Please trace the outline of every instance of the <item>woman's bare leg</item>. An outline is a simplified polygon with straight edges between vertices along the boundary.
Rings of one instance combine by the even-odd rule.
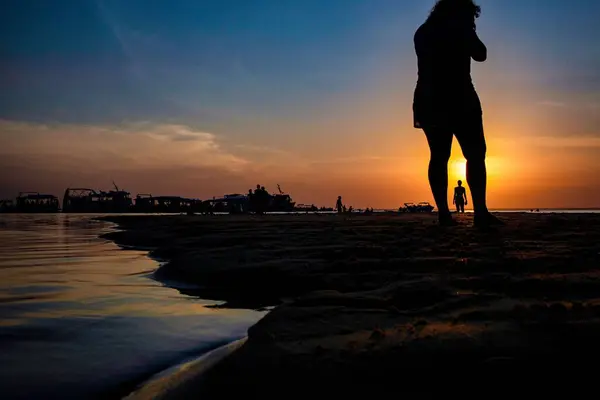
[[[495,225],[503,223],[489,213],[486,200],[487,184],[486,152],[487,150],[482,121],[479,119],[463,125],[455,133],[467,162],[467,181],[471,190],[476,225]]]
[[[444,222],[451,221],[451,217],[448,204],[448,162],[451,154],[451,150],[453,135],[451,131],[443,129],[434,128],[432,129],[425,129],[425,133],[427,138],[430,150],[430,159],[428,173],[429,181],[432,192],[439,214],[440,222]]]

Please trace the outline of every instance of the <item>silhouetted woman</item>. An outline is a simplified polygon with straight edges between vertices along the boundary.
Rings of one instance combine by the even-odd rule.
[[[483,128],[481,104],[471,79],[471,59],[483,63],[487,58],[487,49],[477,35],[475,21],[479,17],[480,9],[472,0],[439,0],[425,23],[417,30],[414,39],[418,62],[418,80],[414,96],[414,126],[424,130],[430,148],[429,181],[439,212],[440,225],[454,225],[448,206],[448,163],[451,153],[453,134],[457,138],[467,162],[467,178],[472,194],[476,225],[491,225],[502,223],[489,213],[486,204],[486,182],[487,178],[485,161],[486,147]]]

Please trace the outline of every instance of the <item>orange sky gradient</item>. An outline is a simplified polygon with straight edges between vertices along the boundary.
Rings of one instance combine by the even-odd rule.
[[[388,85],[393,76],[351,99],[344,98],[314,112],[314,119],[299,120],[258,120],[247,126],[246,141],[177,124],[133,123],[105,126],[62,124],[39,124],[3,120],[0,124],[4,144],[0,152],[3,174],[0,181],[4,197],[15,195],[17,191],[36,191],[52,193],[61,197],[65,188],[76,186],[109,189],[113,180],[133,194],[178,195],[197,198],[209,198],[227,193],[243,192],[259,183],[274,191],[278,183],[299,203],[332,206],[338,194],[354,207],[397,208],[405,202],[432,201],[427,181],[428,148],[422,132],[411,127],[411,96],[412,74],[405,74],[405,84]],[[589,208],[600,206],[600,139],[586,132],[578,136],[577,123],[571,128],[560,123],[561,114],[568,113],[570,105],[544,102],[543,90],[520,88],[521,94],[508,84],[513,80],[492,63],[475,67],[486,74],[474,77],[487,82],[478,85],[484,108],[488,146],[489,206],[495,208]],[[463,157],[455,140],[449,171],[451,187],[459,179],[465,180]],[[592,117],[598,111],[591,106],[589,112]],[[513,75],[516,81],[524,80],[523,76]],[[500,73],[504,79],[494,79]]]
[[[195,119],[160,118],[149,116],[147,120],[134,117],[106,122],[67,122],[60,119],[41,122],[12,118],[0,119],[0,198],[14,198],[19,191],[38,191],[61,196],[67,187],[88,187],[107,190],[113,181],[133,194],[176,195],[204,199],[229,193],[244,193],[259,182],[273,193],[279,184],[296,202],[332,207],[338,195],[342,195],[346,204],[357,208],[396,209],[406,202],[433,201],[427,181],[428,148],[423,132],[412,127],[412,96],[416,79],[416,60],[412,46],[412,34],[425,17],[429,5],[420,5],[407,26],[402,27],[402,38],[395,23],[379,26],[370,38],[374,59],[360,70],[360,80],[348,85],[347,90],[333,91],[297,106],[251,113],[236,112],[234,108],[217,110],[226,122],[207,124],[202,119],[203,106],[190,97],[172,95]],[[548,66],[562,61],[566,54],[537,54],[530,42],[519,40],[510,28],[510,20],[497,20],[484,12],[481,21],[481,35],[489,49],[489,61],[473,66],[473,78],[482,101],[488,146],[489,208],[600,208],[600,92],[564,89],[564,85],[547,85],[556,72]],[[455,140],[450,168],[450,187],[459,179],[465,180],[464,161]],[[244,69],[237,78],[249,84],[255,77],[250,69]]]
[[[0,127],[5,143],[1,150],[3,174],[0,181],[2,188],[11,188],[14,192],[35,190],[61,196],[66,187],[73,186],[109,189],[113,180],[133,194],[146,193],[204,198],[245,191],[260,182],[273,192],[278,183],[299,203],[332,206],[337,195],[342,195],[346,203],[357,207],[396,208],[405,202],[432,201],[427,181],[428,148],[422,132],[410,127],[410,103],[404,98],[404,112],[392,109],[393,100],[385,97],[380,104],[374,99],[363,105],[334,105],[330,118],[288,127],[283,120],[268,123],[270,130],[287,129],[294,140],[255,140],[242,143],[180,125],[139,123],[114,126],[97,126],[26,123],[0,120]],[[507,106],[498,101],[498,108],[486,107],[486,132],[488,139],[489,207],[494,208],[530,208],[595,207],[600,205],[600,138],[581,136],[561,137],[550,131],[539,132],[535,130],[553,116],[555,105],[531,104],[525,109],[518,104]],[[449,169],[451,186],[459,179],[465,181],[463,157],[455,140]],[[482,100],[494,99],[494,92],[483,90]]]

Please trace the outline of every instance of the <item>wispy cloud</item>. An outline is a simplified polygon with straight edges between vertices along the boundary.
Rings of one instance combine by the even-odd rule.
[[[55,159],[52,162],[60,162],[62,156],[65,160],[76,155],[85,157],[90,161],[98,164],[109,163],[113,160],[131,160],[123,168],[135,166],[201,167],[213,167],[231,171],[241,170],[250,162],[223,148],[218,137],[214,134],[196,130],[183,125],[138,123],[115,126],[104,126],[57,124],[38,124],[0,120],[0,132],[4,142],[0,153],[15,155],[28,155],[35,154]]]
[[[291,167],[296,172],[312,172],[319,171],[321,167],[334,166],[344,167],[351,166],[359,168],[365,164],[372,165],[379,163],[393,161],[397,160],[397,158],[377,156],[375,155],[362,155],[339,157],[333,156],[323,159],[312,158],[306,155],[304,156],[287,150],[261,145],[238,144],[234,147],[246,154],[254,154],[269,159],[269,163],[279,162],[281,167]]]
[[[593,103],[588,103],[587,106],[589,109],[596,110],[600,110],[600,102],[591,102]]]
[[[358,156],[338,157],[332,157],[331,159],[321,160],[312,161],[311,164],[316,166],[319,165],[330,165],[358,164],[380,162],[386,162],[391,160],[395,160],[395,158],[389,157],[374,156],[366,155],[356,155]]]
[[[548,100],[545,100],[537,103],[540,106],[552,108],[568,109],[569,108],[579,108],[583,109],[596,110],[600,109],[600,102],[581,102],[583,101],[575,102],[571,102],[567,103],[567,102]]]
[[[119,25],[108,8],[106,6],[103,0],[94,0],[98,11],[98,14],[101,20],[105,24],[116,40],[120,46],[123,53],[126,56],[131,60],[133,60],[132,51]]]
[[[600,148],[600,137],[588,136],[563,137],[547,136],[545,137],[531,137],[523,140],[530,142],[531,146],[541,147],[564,148],[578,148],[583,149],[596,148]]]
[[[215,135],[210,133],[200,131],[196,131],[184,125],[168,124],[161,125],[157,125],[144,128],[138,128],[140,132],[145,132],[149,136],[158,140],[177,142],[195,142],[203,144],[208,149],[219,150],[219,145],[217,145],[217,139]]]
[[[361,155],[340,157],[332,156],[322,160],[287,149],[280,149],[265,143],[233,143],[220,135],[180,124],[160,124],[141,122],[117,125],[43,124],[5,120],[0,120],[0,136],[2,140],[0,151],[0,170],[12,172],[0,176],[0,197],[10,197],[19,191],[32,190],[60,194],[68,187],[79,186],[106,188],[113,179],[121,186],[134,193],[173,194],[200,198],[240,191],[260,183],[274,190],[277,183],[294,194],[295,200],[320,203],[332,200],[340,193],[367,201],[368,193],[380,191],[382,183],[376,180],[367,180],[358,188],[354,187],[357,174],[367,169],[373,175],[373,166],[382,170],[382,157]],[[365,184],[373,190],[364,190]]]
[[[239,149],[244,152],[264,154],[270,154],[274,155],[287,157],[289,156],[296,157],[296,155],[288,151],[272,147],[262,145],[244,144],[235,144],[235,148]]]
[[[567,108],[568,106],[568,104],[564,102],[558,101],[549,100],[546,100],[538,102],[538,105],[547,107],[560,108]]]

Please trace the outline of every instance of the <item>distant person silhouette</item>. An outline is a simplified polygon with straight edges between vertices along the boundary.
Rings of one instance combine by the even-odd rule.
[[[475,214],[475,225],[480,226],[503,224],[496,217],[489,213],[486,203],[486,186],[487,178],[485,158],[486,154],[486,143],[484,135],[481,103],[471,80],[471,59],[483,63],[487,58],[487,49],[477,35],[475,20],[480,16],[480,8],[471,0],[438,0],[425,23],[419,27],[414,37],[415,48],[418,60],[418,80],[414,95],[413,111],[414,117],[414,127],[424,130],[429,146],[431,155],[428,174],[431,188],[439,213],[439,221],[441,225],[455,225],[450,213],[448,203],[448,163],[451,153],[452,140],[455,135],[467,161],[467,180],[471,189]]]
[[[263,185],[260,189],[261,195],[261,201],[264,212],[266,212],[268,209],[271,203],[271,196]]]
[[[458,185],[454,190],[454,194],[453,203],[454,205],[455,203],[457,212],[461,212],[464,213],[465,204],[466,205],[468,205],[467,195],[466,194],[466,190],[462,185],[462,181],[460,180],[458,181]]]
[[[259,215],[263,215],[266,211],[267,207],[266,202],[266,198],[268,195],[264,187],[259,184],[258,183],[252,197],[254,208],[255,213]]]
[[[255,203],[255,197],[252,189],[249,189],[247,194],[249,210],[254,210],[256,206]]]
[[[342,213],[344,208],[342,200],[342,196],[338,196],[338,198],[336,204],[336,209],[338,213]]]

